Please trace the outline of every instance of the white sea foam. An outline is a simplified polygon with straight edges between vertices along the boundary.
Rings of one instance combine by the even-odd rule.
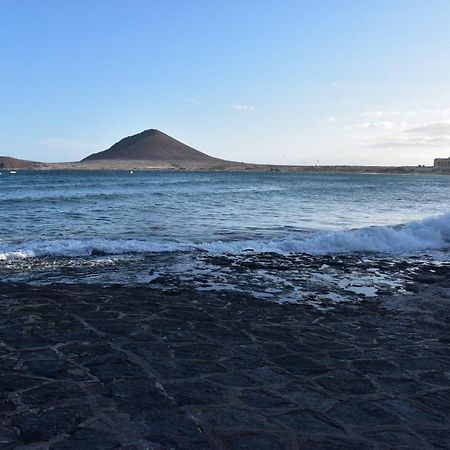
[[[409,253],[426,250],[445,250],[450,248],[450,213],[443,215],[410,222],[403,225],[371,227],[345,231],[331,232],[316,232],[307,234],[302,238],[291,238],[272,240],[244,240],[227,242],[217,241],[206,243],[172,242],[174,243],[139,240],[109,240],[105,239],[65,240],[40,240],[17,243],[0,243],[0,261],[48,256],[63,257],[89,256],[95,254],[113,255],[124,254],[143,254],[147,253],[201,250],[217,254],[233,254],[249,251],[260,253],[269,252],[284,254],[294,253],[327,254],[337,254],[363,252]]]
[[[208,244],[203,244],[199,247],[205,250],[222,253],[234,253],[249,250],[260,252],[290,253],[333,254],[360,252],[378,252],[405,253],[423,250],[437,250],[450,248],[450,213],[440,216],[427,218],[419,221],[412,221],[403,225],[370,227],[346,231],[328,232],[317,232],[308,234],[302,239],[289,239],[269,241],[216,242]]]
[[[94,254],[110,255],[114,255],[134,253],[136,254],[162,252],[177,251],[185,251],[191,249],[193,245],[173,243],[161,243],[148,241],[132,240],[87,239],[83,240],[67,239],[69,240],[38,240],[12,244],[6,243],[0,243],[0,260],[20,259],[49,256],[60,257],[90,256]]]
[[[423,250],[437,250],[450,248],[450,213],[440,216],[427,218],[419,221],[412,221],[403,225],[372,227],[332,233],[316,233],[302,241],[294,243],[291,251],[303,251],[308,253],[317,254],[361,252],[391,252],[398,253],[413,252]]]

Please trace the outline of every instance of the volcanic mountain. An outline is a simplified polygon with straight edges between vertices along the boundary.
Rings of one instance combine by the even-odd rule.
[[[5,169],[26,168],[30,168],[37,167],[41,164],[39,162],[24,160],[10,157],[6,156],[0,156],[0,169]]]
[[[78,162],[42,163],[22,160],[6,157],[0,157],[0,168],[20,168],[61,169],[130,169],[134,168],[145,169],[193,169],[222,170],[242,168],[242,163],[233,162],[215,158],[190,147],[158,130],[150,129],[137,134],[123,138],[108,149],[90,155]]]
[[[88,156],[81,161],[71,162],[49,163],[23,160],[0,155],[0,169],[54,169],[65,170],[69,169],[84,170],[111,170],[120,169],[125,170],[138,169],[215,170],[242,170],[308,172],[351,172],[364,173],[368,172],[385,173],[407,173],[416,171],[414,167],[345,166],[297,166],[262,164],[256,164],[224,160],[210,156],[184,144],[162,132],[155,129],[149,129],[137,134],[123,138],[108,149]]]
[[[82,162],[89,162],[105,160],[138,161],[167,162],[197,162],[216,163],[221,161],[184,144],[177,140],[158,130],[151,129],[122,139],[106,150],[92,154],[82,160]]]

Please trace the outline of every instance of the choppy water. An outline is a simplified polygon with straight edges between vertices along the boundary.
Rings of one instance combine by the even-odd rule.
[[[44,283],[53,281],[134,283],[169,285],[192,279],[199,288],[250,287],[257,281],[261,295],[273,295],[270,289],[282,290],[291,285],[290,296],[297,295],[300,281],[294,272],[306,274],[312,263],[304,253],[324,257],[384,259],[404,261],[413,256],[445,264],[450,246],[450,177],[359,174],[311,174],[297,173],[136,171],[132,174],[126,171],[18,171],[15,175],[3,170],[0,181],[0,279]],[[261,261],[271,252],[272,272],[262,275]],[[288,265],[281,273],[277,264]],[[258,267],[250,269],[249,260]]]

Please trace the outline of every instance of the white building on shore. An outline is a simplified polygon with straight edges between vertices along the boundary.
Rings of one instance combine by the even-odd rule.
[[[449,170],[450,172],[450,157],[448,158],[438,158],[434,159],[434,169],[441,170]]]

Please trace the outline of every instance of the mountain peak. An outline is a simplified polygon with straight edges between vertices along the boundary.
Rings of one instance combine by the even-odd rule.
[[[134,135],[132,136],[139,136],[139,135],[143,136],[147,136],[161,134],[165,134],[160,131],[156,129],[148,129]]]

